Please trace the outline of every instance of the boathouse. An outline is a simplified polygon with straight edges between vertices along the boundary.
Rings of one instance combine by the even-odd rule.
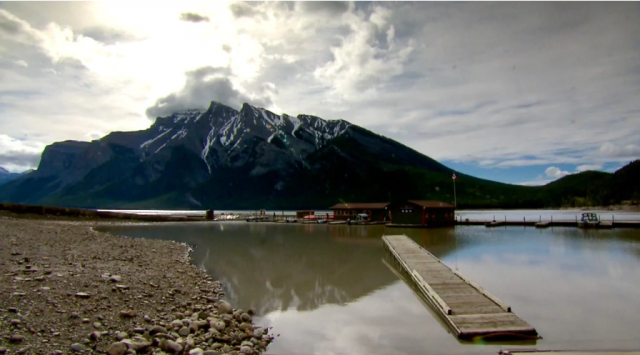
[[[391,223],[395,226],[431,227],[453,225],[455,224],[455,206],[441,201],[431,201],[409,200],[407,201],[394,203],[389,205]]]
[[[389,202],[383,202],[381,203],[343,203],[337,204],[329,208],[333,211],[334,220],[342,220],[355,219],[358,214],[367,214],[371,221],[389,221]]]

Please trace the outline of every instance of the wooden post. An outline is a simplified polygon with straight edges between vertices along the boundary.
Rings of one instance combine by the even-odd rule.
[[[553,222],[553,216],[551,214],[551,222]]]
[[[539,217],[539,222],[541,222],[541,214]]]

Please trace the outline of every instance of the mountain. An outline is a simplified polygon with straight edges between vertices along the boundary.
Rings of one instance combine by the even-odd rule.
[[[0,186],[0,201],[72,207],[99,208],[291,209],[306,208],[325,209],[340,201],[382,201],[408,199],[432,199],[453,202],[451,169],[408,147],[343,120],[326,120],[310,115],[280,115],[245,103],[239,111],[220,103],[212,102],[207,110],[188,110],[157,118],[149,129],[135,132],[114,132],[101,139],[90,142],[67,141],[54,143],[45,148],[38,169]],[[560,194],[566,201],[548,194],[555,187],[528,187],[498,183],[458,173],[457,198],[459,207],[545,207],[566,202],[574,195]],[[562,178],[569,186],[578,175]]]
[[[640,160],[635,160],[619,169],[614,174],[597,171],[586,171],[581,173],[568,175],[549,184],[544,187],[547,198],[546,204],[553,206],[571,206],[575,207],[590,206],[605,206],[614,204],[618,204],[624,201],[640,201],[640,187],[637,182],[640,181]]]
[[[1,185],[7,182],[16,178],[22,174],[18,173],[12,173],[2,167],[0,167],[0,185]]]

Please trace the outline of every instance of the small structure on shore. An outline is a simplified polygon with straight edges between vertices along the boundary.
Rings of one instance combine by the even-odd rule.
[[[396,203],[392,203],[389,207],[392,226],[430,227],[455,225],[455,206],[444,202],[438,201],[407,200],[407,201]]]
[[[391,204],[387,202],[381,202],[379,203],[340,203],[328,208],[333,211],[334,220],[354,220],[360,214],[366,214],[369,218],[370,221],[389,221],[389,211],[388,206]]]

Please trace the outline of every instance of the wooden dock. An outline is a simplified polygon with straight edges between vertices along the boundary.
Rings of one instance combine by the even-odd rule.
[[[538,228],[547,228],[551,226],[551,222],[547,221],[543,222],[539,222],[535,224],[535,227]]]
[[[469,338],[479,336],[485,336],[495,339],[537,337],[537,332],[534,328],[511,312],[511,308],[506,305],[475,283],[467,279],[458,272],[445,265],[437,258],[405,235],[395,235],[391,236],[383,236],[383,245],[391,260],[407,277],[459,338]]]
[[[505,226],[506,224],[506,222],[500,221],[492,221],[494,222],[489,222],[484,225],[487,227],[492,227]]]

